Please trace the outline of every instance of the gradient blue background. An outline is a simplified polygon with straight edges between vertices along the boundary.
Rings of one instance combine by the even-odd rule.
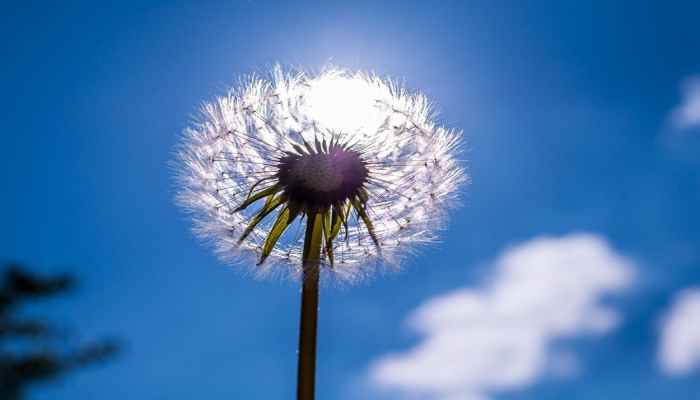
[[[700,284],[700,135],[688,135],[680,143],[663,139],[668,112],[680,102],[678,86],[683,77],[700,73],[700,3],[696,1],[300,1],[233,1],[11,2],[0,11],[0,130],[0,259],[20,261],[46,271],[71,270],[82,279],[79,292],[40,309],[88,338],[113,333],[128,341],[128,349],[115,363],[78,372],[57,384],[36,389],[33,400],[146,399],[290,399],[295,391],[299,288],[289,283],[256,282],[223,266],[191,237],[185,218],[173,204],[172,175],[167,166],[175,139],[199,103],[219,94],[241,74],[249,74],[279,60],[316,68],[330,59],[336,65],[377,71],[387,76],[404,78],[411,89],[424,92],[441,107],[441,123],[463,130],[472,182],[464,198],[468,206],[456,213],[442,244],[418,256],[403,275],[358,288],[321,294],[318,395],[319,399],[347,399],[373,358],[417,341],[402,329],[403,316],[430,296],[483,280],[490,272],[484,265],[505,246],[543,234],[561,235],[575,230],[604,234],[618,250],[634,258],[642,266],[633,290],[620,301],[625,323],[605,339],[578,341],[586,367],[580,376],[565,380],[545,380],[528,388],[498,395],[496,399],[692,399],[700,393],[700,374],[678,379],[664,376],[655,364],[658,318],[677,289]]]

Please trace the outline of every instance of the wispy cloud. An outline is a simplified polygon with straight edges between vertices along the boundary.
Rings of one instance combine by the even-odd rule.
[[[672,110],[669,117],[672,127],[678,130],[685,130],[700,127],[700,76],[691,76],[683,81],[681,85],[681,91],[682,99],[681,103]]]
[[[670,375],[683,376],[696,369],[700,369],[700,287],[683,291],[678,294],[665,319],[662,328],[658,357],[661,368]]]
[[[577,360],[573,353],[556,352],[552,345],[556,339],[608,332],[618,324],[620,317],[615,310],[602,304],[603,296],[623,290],[632,280],[634,268],[630,262],[613,250],[604,238],[590,234],[574,234],[561,238],[539,237],[505,251],[494,261],[495,275],[493,280],[483,288],[464,288],[428,300],[408,317],[409,326],[425,336],[420,343],[402,353],[385,355],[370,366],[370,379],[379,388],[398,392],[408,399],[473,400],[489,399],[489,393],[522,387],[532,383],[548,372],[566,373],[576,369]]]

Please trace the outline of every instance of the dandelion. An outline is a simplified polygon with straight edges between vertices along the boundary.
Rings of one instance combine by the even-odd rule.
[[[181,188],[176,201],[191,214],[196,235],[213,246],[220,258],[244,269],[257,278],[272,277],[302,280],[302,313],[300,349],[299,398],[313,398],[316,322],[319,280],[352,285],[364,282],[379,274],[397,272],[417,246],[434,242],[445,224],[446,214],[457,202],[457,190],[468,178],[456,158],[459,148],[459,133],[436,125],[430,105],[424,95],[409,92],[396,82],[384,80],[373,74],[328,68],[315,75],[299,70],[285,71],[277,65],[267,77],[247,77],[225,96],[203,104],[194,123],[185,129],[177,154],[177,177]]]

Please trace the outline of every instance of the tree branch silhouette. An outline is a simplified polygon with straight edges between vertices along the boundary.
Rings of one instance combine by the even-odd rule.
[[[116,354],[119,346],[115,340],[101,340],[85,346],[72,347],[67,343],[70,337],[56,328],[48,321],[22,315],[22,306],[26,303],[52,298],[69,292],[75,288],[75,277],[69,274],[45,276],[31,272],[27,266],[17,263],[5,263],[0,266],[0,343],[0,400],[25,400],[28,390],[32,385],[57,379],[68,373],[80,368],[107,360]]]

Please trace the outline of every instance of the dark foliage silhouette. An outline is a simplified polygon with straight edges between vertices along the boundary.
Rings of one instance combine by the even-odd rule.
[[[27,400],[27,390],[34,384],[55,380],[68,373],[85,366],[103,361],[115,355],[118,347],[115,340],[96,341],[88,345],[78,346],[72,344],[73,336],[57,328],[47,320],[24,316],[23,306],[34,301],[45,299],[70,292],[75,286],[75,278],[68,274],[46,276],[33,273],[26,266],[15,263],[5,263],[0,266],[0,400]]]

